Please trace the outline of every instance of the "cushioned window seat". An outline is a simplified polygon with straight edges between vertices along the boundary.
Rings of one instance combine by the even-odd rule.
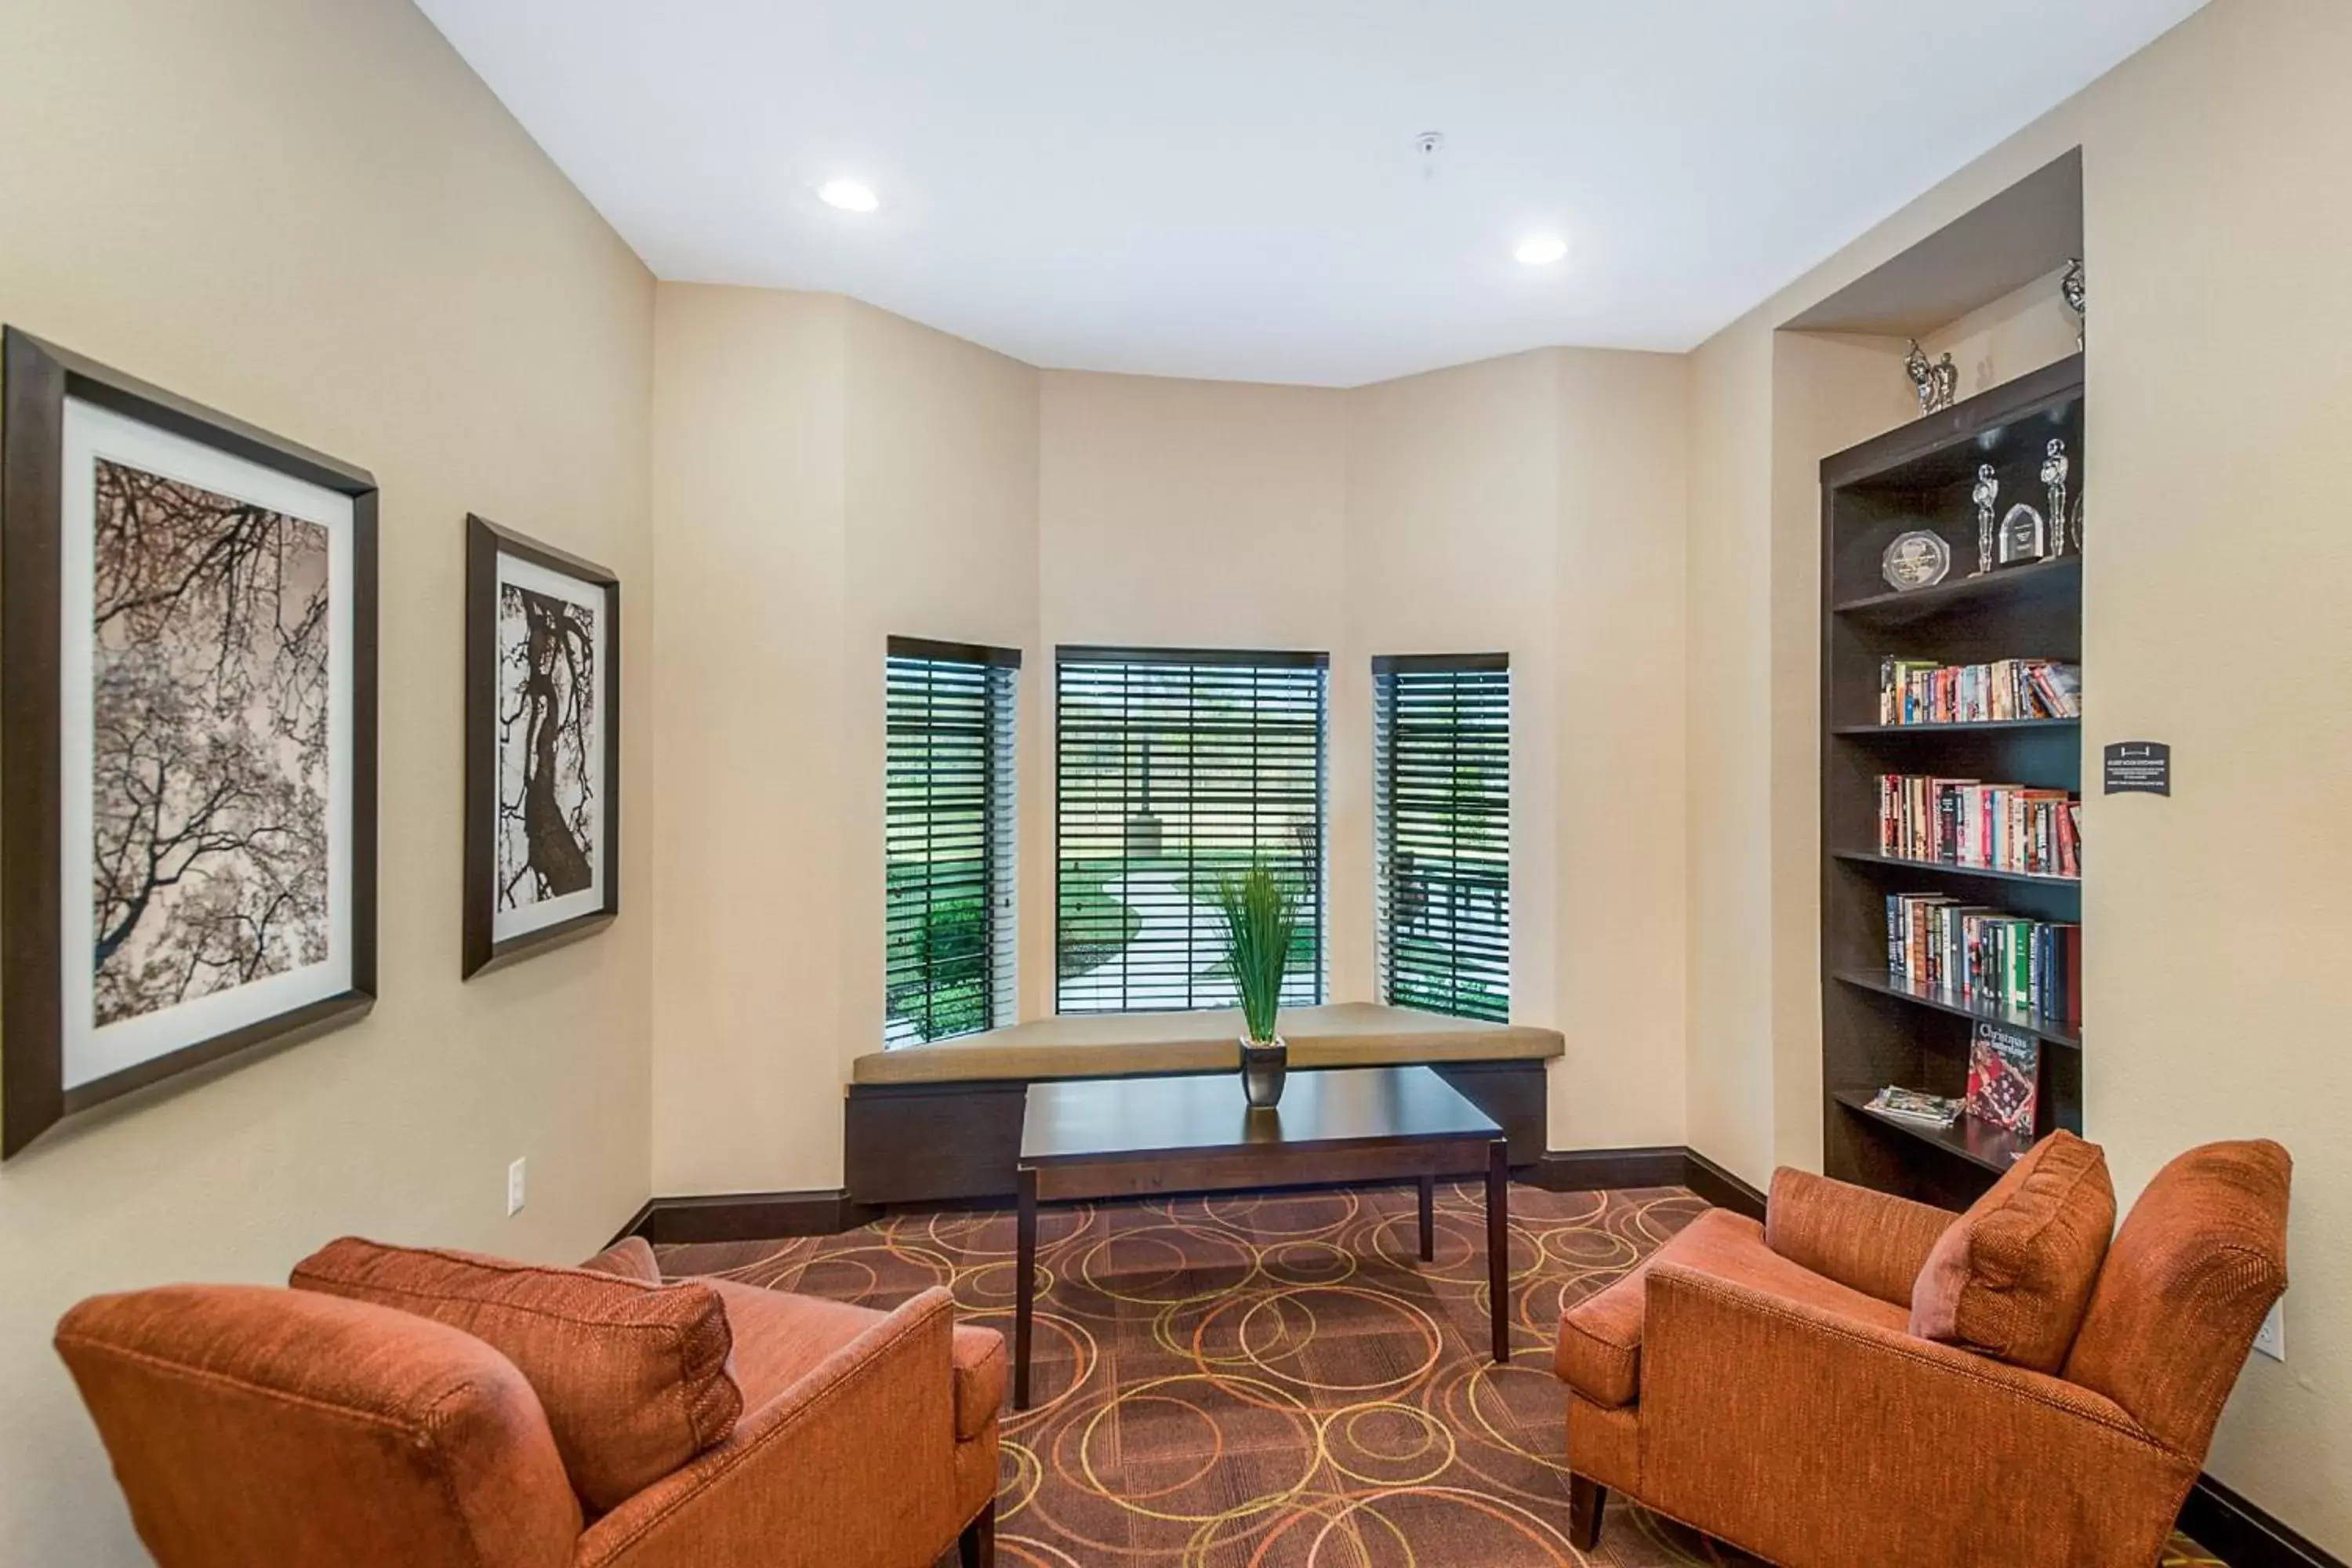
[[[1238,1068],[1239,1010],[1138,1014],[1059,1016],[940,1042],[866,1054],[854,1063],[854,1083],[872,1086],[1220,1071]],[[1564,1053],[1563,1037],[1558,1030],[1520,1025],[1499,1025],[1366,1003],[1350,1003],[1283,1011],[1279,1023],[1294,1068],[1543,1060]]]

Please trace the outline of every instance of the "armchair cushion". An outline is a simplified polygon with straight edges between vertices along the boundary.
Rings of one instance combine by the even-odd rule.
[[[890,1314],[873,1309],[715,1279],[705,1282],[719,1294],[735,1331],[738,1376],[749,1407],[756,1408],[784,1393],[836,1351],[879,1325]],[[959,1441],[972,1441],[997,1419],[1004,1394],[1006,1360],[1003,1336],[991,1329],[961,1324],[951,1330],[950,1349],[954,1433]]]
[[[607,1511],[727,1437],[744,1406],[730,1371],[731,1336],[727,1314],[715,1292],[701,1283],[665,1287],[585,1270],[535,1267],[464,1253],[394,1247],[346,1237],[297,1265],[290,1282],[299,1289],[395,1308],[471,1333],[512,1361],[538,1395],[572,1484],[591,1510]]]
[[[1909,1308],[1916,1281],[1934,1247],[1956,1219],[1952,1212],[1783,1166],[1773,1174],[1765,1225],[1767,1242],[1773,1251],[1811,1270],[1893,1304]]]
[[[629,1236],[614,1243],[581,1265],[583,1269],[650,1284],[661,1284],[663,1278],[656,1258],[649,1243],[641,1237]]]
[[[1972,1350],[2039,1373],[2058,1372],[2076,1335],[2115,1229],[2116,1205],[2102,1150],[2061,1130],[2040,1140],[1937,1242],[1917,1279],[1912,1296],[1911,1331],[1924,1339]]]
[[[1631,1405],[1639,1397],[1649,1274],[1655,1266],[1671,1263],[1736,1281],[1774,1297],[1813,1304],[1832,1313],[1900,1331],[1907,1324],[1902,1309],[1826,1278],[1771,1251],[1760,1225],[1727,1210],[1710,1209],[1622,1279],[1563,1313],[1556,1349],[1555,1373],[1586,1400],[1607,1409]]]

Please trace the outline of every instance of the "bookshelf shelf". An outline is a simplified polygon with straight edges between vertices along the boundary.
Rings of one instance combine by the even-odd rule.
[[[1896,626],[1991,600],[2079,597],[2082,576],[2082,556],[2072,554],[2044,563],[2003,569],[1983,576],[1953,577],[1933,587],[1900,592],[1875,592],[1835,605],[1832,614]]]
[[[1988,1171],[2004,1173],[2035,1141],[2001,1131],[1974,1118],[1963,1116],[1949,1128],[1937,1128],[1881,1114],[1867,1107],[1873,1094],[1855,1091],[1838,1091],[1832,1096],[1839,1104],[1874,1127],[1888,1129]]]
[[[1905,979],[1887,972],[1838,971],[1833,977],[1841,984],[1957,1016],[1997,1024],[2063,1047],[2080,1048],[2082,1043],[2079,1026],[2031,1011],[1991,1002],[1974,1000]]]
[[[1887,738],[1898,737],[1912,738],[2021,732],[2079,731],[2079,719],[2032,719],[1956,723],[1868,724],[1843,724],[1833,726],[1831,732],[1843,737]]]
[[[2076,354],[1822,461],[1820,712],[1823,1168],[1829,1175],[1946,1207],[1964,1208],[2036,1138],[2055,1129],[2084,1130],[2082,1026],[2031,1010],[1974,1001],[1888,973],[1889,897],[1944,894],[1953,905],[2018,918],[2021,928],[2078,925],[2084,905],[2082,878],[1988,868],[1879,854],[1880,775],[1892,773],[2081,795],[2085,736],[2079,718],[1905,725],[1853,722],[1879,714],[1882,672],[1889,660],[1972,666],[2015,658],[2081,666],[2084,559],[2070,536],[2067,555],[1975,577],[1977,510],[1971,493],[1980,464],[1994,466],[2000,514],[2017,501],[2048,507],[2040,474],[2050,440],[2063,441],[2074,494],[2082,493],[2086,476],[2084,360]],[[2032,1138],[2009,1134],[1969,1118],[1945,1131],[1880,1116],[1864,1109],[1877,1090],[1892,1084],[1957,1099],[1965,1094],[1973,1042],[1988,1027],[2030,1041],[2037,1103]],[[1880,574],[1884,552],[1895,536],[1926,528],[1951,549],[1955,575],[1929,589],[1891,593]]]
[[[1869,851],[1835,851],[1835,858],[1848,863],[1896,868],[1908,873],[1942,874],[1976,879],[2029,884],[2059,889],[2079,889],[2082,880],[2079,877],[2022,872],[1887,856]]]

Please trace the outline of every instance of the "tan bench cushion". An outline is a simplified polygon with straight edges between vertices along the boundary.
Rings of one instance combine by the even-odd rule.
[[[1001,1079],[1033,1079],[1233,1070],[1238,1068],[1239,1010],[1209,1011],[1056,1016],[940,1042],[863,1055],[855,1063],[854,1082],[870,1085]],[[1522,1025],[1497,1025],[1363,1002],[1283,1011],[1278,1023],[1295,1068],[1549,1058],[1563,1054],[1564,1039],[1558,1030]]]

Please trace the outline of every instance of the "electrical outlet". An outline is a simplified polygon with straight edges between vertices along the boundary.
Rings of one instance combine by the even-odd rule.
[[[2258,1331],[2253,1346],[2254,1350],[2275,1361],[2284,1362],[2284,1298],[2274,1303]]]
[[[510,1163],[508,1171],[506,1212],[509,1216],[516,1215],[526,1205],[526,1158],[518,1158]]]

